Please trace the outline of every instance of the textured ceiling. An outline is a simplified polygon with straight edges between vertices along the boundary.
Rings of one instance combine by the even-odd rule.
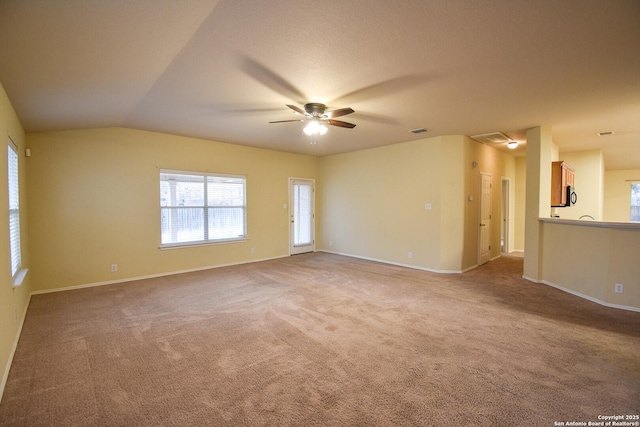
[[[640,168],[640,0],[496,0],[490,1],[446,0],[362,0],[307,2],[288,0],[39,0],[1,0],[0,5],[0,78],[27,132],[83,128],[122,126],[307,154],[324,155],[449,134],[471,135],[499,131],[523,142],[526,128],[549,124],[560,151],[603,148],[607,169]],[[341,119],[358,125],[353,129],[333,127],[313,146],[298,123],[268,124],[272,121],[296,118],[284,104],[302,105],[307,102],[324,102],[331,108],[352,107],[356,112]],[[424,126],[430,132],[414,135],[407,131]],[[599,131],[615,131],[609,138],[596,136]]]

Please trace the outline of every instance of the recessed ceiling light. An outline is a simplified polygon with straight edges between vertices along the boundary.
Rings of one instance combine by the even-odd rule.
[[[598,136],[607,136],[612,135],[615,133],[612,131],[604,131],[602,132],[598,132]]]

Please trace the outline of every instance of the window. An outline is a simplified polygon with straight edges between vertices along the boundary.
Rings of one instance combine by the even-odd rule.
[[[8,150],[8,184],[9,218],[10,257],[11,261],[11,273],[14,280],[20,270],[21,264],[20,220],[19,201],[19,185],[18,162],[18,157],[17,148],[13,142],[9,139]]]
[[[246,180],[244,176],[211,174],[181,171],[160,170],[161,246],[175,246],[200,243],[241,240],[246,238]]]
[[[640,221],[640,182],[631,182],[631,204],[630,221]]]

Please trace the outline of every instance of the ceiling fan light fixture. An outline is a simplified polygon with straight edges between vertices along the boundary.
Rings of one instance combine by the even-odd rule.
[[[318,133],[318,123],[315,121],[311,121],[303,130],[305,134],[310,135],[317,133]]]
[[[518,147],[518,142],[513,140],[508,142],[507,147],[510,149],[514,149]]]
[[[313,119],[303,130],[305,134],[310,135],[318,134],[323,135],[327,132],[328,128],[317,121]]]

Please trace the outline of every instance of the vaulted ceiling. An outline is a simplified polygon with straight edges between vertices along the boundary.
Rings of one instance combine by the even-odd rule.
[[[560,151],[603,148],[607,169],[640,169],[640,0],[406,0],[395,2],[384,0],[301,1],[287,0],[4,0],[0,2],[0,79],[27,132],[117,126],[143,129],[305,154],[326,155],[447,134],[472,135],[499,131],[524,144],[526,128],[549,124]],[[352,129],[333,127],[312,146],[298,122],[272,124],[268,122],[298,118],[285,104],[301,106],[307,102],[324,102],[330,109],[352,107],[356,112],[343,118],[357,126]],[[407,131],[424,126],[429,131],[415,136]],[[602,131],[613,131],[613,136],[597,136]],[[522,143],[516,154],[525,154]]]

